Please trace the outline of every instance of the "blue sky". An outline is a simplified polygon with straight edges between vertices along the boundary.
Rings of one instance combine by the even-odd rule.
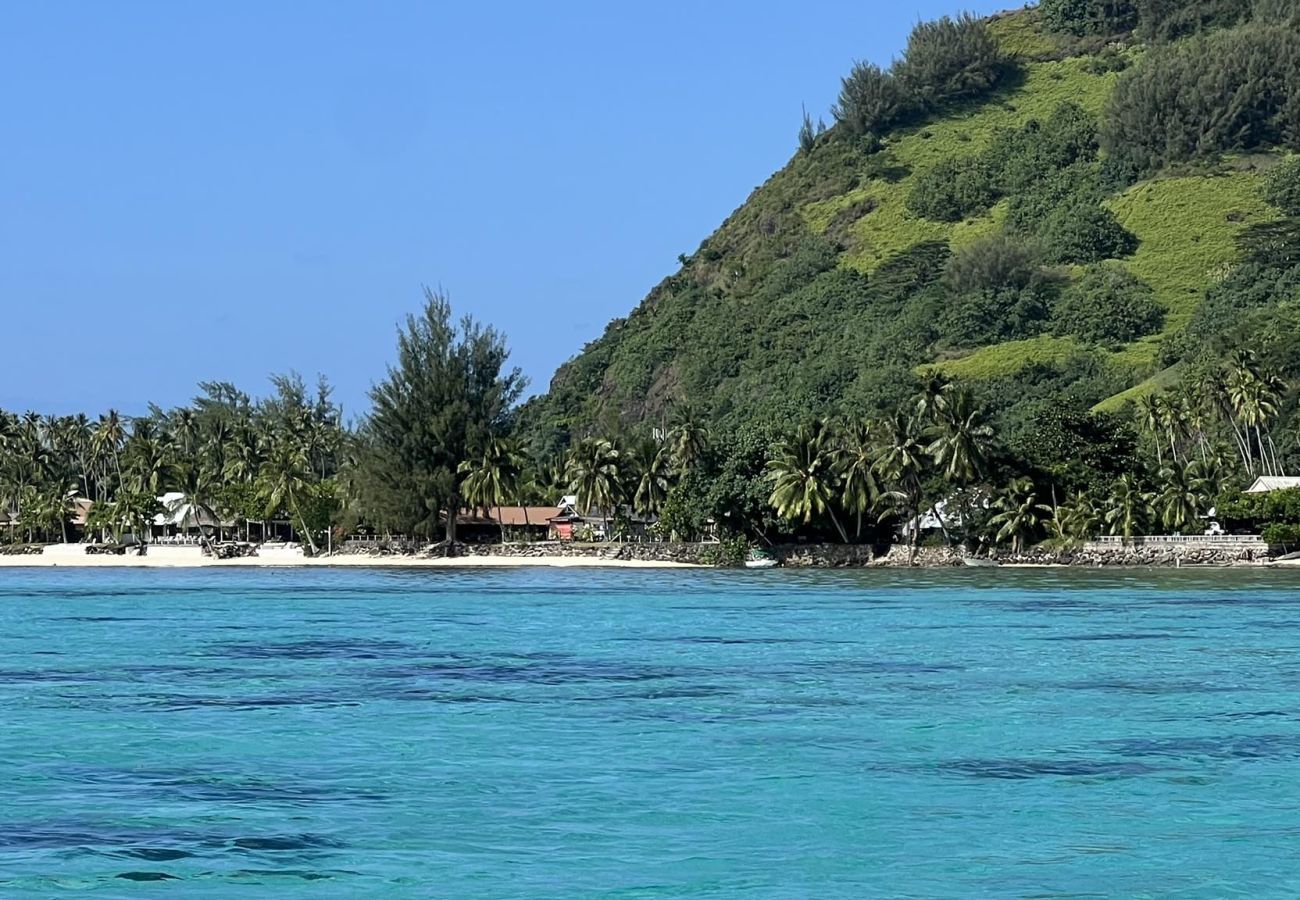
[[[924,0],[896,3],[826,0],[795,5],[767,0],[643,3],[282,2],[169,0],[65,0],[59,3],[9,3],[0,15],[0,263],[0,407],[58,412],[143,411],[147,402],[183,403],[202,379],[230,380],[258,395],[272,370],[328,374],[350,413],[364,413],[366,391],[391,358],[396,325],[420,303],[422,285],[444,286],[456,307],[506,331],[517,363],[543,391],[555,367],[631,308],[793,152],[802,102],[816,115],[826,113],[853,58],[888,62],[916,21],[965,8],[985,14],[1008,4]]]

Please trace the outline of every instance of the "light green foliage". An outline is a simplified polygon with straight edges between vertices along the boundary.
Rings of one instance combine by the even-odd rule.
[[[1226,174],[1198,175],[1161,179],[1140,184],[1107,203],[1123,226],[1138,237],[1139,249],[1124,265],[1133,274],[1151,287],[1168,314],[1165,326],[1171,330],[1185,325],[1201,301],[1207,286],[1223,276],[1238,257],[1236,236],[1251,223],[1272,220],[1276,215],[1260,197],[1261,177],[1253,172],[1234,172]]]
[[[1031,339],[1007,342],[979,349],[963,357],[941,361],[925,367],[953,379],[977,381],[1015,374],[1030,365],[1056,365],[1084,350],[1083,346],[1072,338],[1041,335]]]
[[[836,211],[866,195],[877,201],[871,213],[862,217],[848,231],[848,247],[844,256],[844,263],[867,273],[894,254],[922,241],[958,238],[965,229],[988,230],[993,218],[988,214],[958,225],[930,221],[908,210],[907,201],[914,179],[947,160],[980,154],[1007,130],[1019,129],[1032,119],[1047,120],[1064,104],[1074,103],[1091,115],[1097,114],[1117,75],[1087,73],[1080,58],[1025,65],[1023,82],[994,101],[955,109],[938,119],[890,138],[880,155],[891,163],[890,171],[911,172],[911,178],[872,177],[859,183],[852,197],[839,196],[802,204],[805,219],[814,230],[823,230]]]

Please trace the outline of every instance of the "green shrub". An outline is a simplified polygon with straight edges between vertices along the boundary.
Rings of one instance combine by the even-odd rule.
[[[1233,25],[1245,20],[1251,16],[1252,0],[1137,0],[1141,36],[1150,41],[1167,42],[1201,31]]]
[[[1270,545],[1293,547],[1300,545],[1300,524],[1269,523],[1261,532],[1263,540]]]
[[[1003,233],[997,233],[975,241],[957,251],[948,259],[943,276],[944,287],[952,294],[962,294],[1004,287],[1021,288],[1028,286],[1039,277],[1041,250],[1034,242]]]
[[[1048,315],[1053,287],[1040,269],[1040,250],[1031,242],[1002,232],[976,241],[956,252],[950,259],[944,273],[943,284],[948,294],[946,308],[940,323],[941,336],[954,347],[965,347],[1026,338],[1041,332]]]
[[[988,209],[997,199],[990,172],[981,159],[969,157],[943,161],[915,179],[907,200],[908,209],[916,215],[933,221],[956,222]]]
[[[1053,310],[1053,331],[1059,335],[1072,335],[1091,343],[1112,347],[1128,343],[1140,337],[1158,332],[1163,324],[1164,312],[1155,299],[1151,288],[1122,268],[1111,265],[1091,266],[1081,280],[1065,291]]]
[[[991,287],[954,296],[948,302],[940,327],[943,339],[953,347],[973,347],[1029,338],[1042,332],[1050,311],[1050,296],[1044,283],[1036,283],[1022,288],[1008,287]]]
[[[1068,167],[1095,159],[1098,148],[1098,119],[1074,103],[1066,102],[1057,107],[1045,121],[1032,119],[1019,129],[1000,131],[986,155],[987,166],[993,173],[999,189],[1004,193],[1014,195],[1029,189],[1037,183]]]
[[[1028,188],[1009,196],[1007,225],[1016,230],[1026,233],[1035,233],[1044,221],[1055,211],[1063,206],[1080,204],[1097,205],[1104,195],[1099,181],[1098,166],[1094,163],[1079,162],[1041,178]]]
[[[1100,206],[1083,202],[1073,202],[1057,208],[1043,222],[1042,237],[1049,261],[1062,264],[1084,264],[1128,256],[1137,249],[1138,239],[1122,226],[1113,212]]]
[[[1170,163],[1214,156],[1221,153],[1300,140],[1300,32],[1294,25],[1251,24],[1156,48],[1120,77],[1102,118],[1102,147],[1117,164],[1137,173],[1154,171]]]
[[[832,112],[837,121],[855,135],[884,134],[906,114],[908,104],[903,91],[894,75],[873,64],[860,62],[854,65],[849,75],[842,79],[839,99]]]
[[[910,34],[904,55],[893,70],[908,98],[921,108],[933,108],[946,101],[980,96],[996,86],[1013,68],[1012,62],[1001,50],[986,21],[964,13],[955,18],[945,16],[935,21],[919,23]]]
[[[1076,35],[1095,34],[1109,34],[1133,28],[1138,22],[1137,9],[1134,0],[1041,0],[1039,7],[1046,25],[1052,30]]]
[[[1288,159],[1271,172],[1266,182],[1265,191],[1265,200],[1290,216],[1300,216],[1300,156]]]

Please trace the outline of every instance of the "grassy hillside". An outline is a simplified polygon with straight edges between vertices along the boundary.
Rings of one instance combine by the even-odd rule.
[[[902,64],[886,74],[860,65],[846,80],[836,125],[826,133],[804,132],[801,149],[638,305],[557,372],[549,392],[527,406],[523,423],[540,445],[555,446],[578,435],[662,420],[683,403],[728,426],[760,419],[782,425],[816,413],[884,410],[914,392],[917,379],[936,373],[971,383],[983,400],[1010,421],[1049,401],[1111,409],[1172,383],[1191,357],[1209,345],[1205,300],[1241,260],[1243,235],[1284,215],[1265,200],[1264,183],[1300,130],[1233,134],[1191,142],[1183,158],[1160,158],[1158,141],[1140,157],[1126,122],[1148,116],[1134,81],[1158,89],[1180,61],[1212,53],[1194,41],[1237,41],[1236,48],[1287,38],[1253,22],[1207,36],[1143,27],[1178,40],[1148,45],[1141,30],[1051,29],[1038,9],[1001,14],[977,26],[999,49],[960,72],[933,74],[934,54],[915,33]],[[878,116],[875,101],[911,90],[909,102]],[[853,86],[870,96],[855,116]]]

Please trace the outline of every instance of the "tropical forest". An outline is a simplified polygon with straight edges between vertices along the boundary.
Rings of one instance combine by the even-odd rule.
[[[1069,545],[1104,535],[1203,534],[1209,525],[1300,546],[1300,489],[1244,493],[1258,479],[1300,474],[1300,3],[1294,0],[1048,0],[983,19],[960,13],[917,25],[893,62],[847,62],[833,109],[791,117],[791,158],[635,306],[558,370],[545,390],[530,396],[501,331],[456,314],[447,295],[431,291],[399,331],[394,359],[377,363],[369,410],[345,421],[324,378],[312,385],[294,373],[274,376],[262,398],[214,379],[184,408],[62,416],[0,410],[0,539],[15,545],[64,540],[77,502],[90,503],[85,528],[108,535],[144,531],[167,494],[254,537],[268,520],[282,520],[315,553],[360,530],[455,542],[457,510],[556,504],[562,495],[609,518],[614,539],[634,517],[658,540],[717,539],[734,548],[798,541],[837,544],[942,543],[971,551]]]

